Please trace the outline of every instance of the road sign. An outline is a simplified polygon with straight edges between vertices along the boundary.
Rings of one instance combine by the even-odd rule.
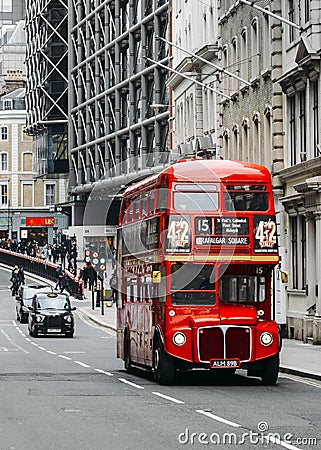
[[[103,271],[106,269],[106,266],[103,264],[100,265],[100,270]]]
[[[98,256],[98,252],[93,252],[93,258],[98,258],[99,254]]]

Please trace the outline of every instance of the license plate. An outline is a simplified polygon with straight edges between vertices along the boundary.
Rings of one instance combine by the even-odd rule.
[[[61,332],[61,328],[49,328],[48,327],[47,332]]]
[[[210,367],[213,368],[236,368],[240,367],[240,360],[238,359],[216,359],[210,361]]]

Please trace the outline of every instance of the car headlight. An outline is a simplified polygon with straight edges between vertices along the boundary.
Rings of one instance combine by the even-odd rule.
[[[270,346],[273,342],[273,336],[268,332],[263,332],[260,336],[260,341],[262,345],[266,346]]]
[[[39,315],[37,317],[36,315],[36,320],[39,324],[40,323],[44,321],[44,316]]]
[[[72,321],[72,317],[70,315],[66,315],[65,317],[64,315],[64,320],[69,323],[73,322]]]
[[[178,346],[181,346],[185,344],[186,340],[186,336],[185,334],[181,332],[176,332],[178,333],[175,333],[172,339],[174,344]]]

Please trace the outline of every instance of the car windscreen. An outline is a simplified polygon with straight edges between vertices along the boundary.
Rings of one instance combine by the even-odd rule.
[[[60,296],[62,297],[42,297],[42,296],[37,298],[37,308],[40,309],[57,309],[62,310],[71,308],[70,307],[70,305],[66,297]]]
[[[45,286],[43,287],[38,289],[34,288],[28,288],[24,289],[22,299],[23,299],[23,303],[28,304],[31,302],[35,294],[37,294],[41,292],[46,292],[46,293],[50,292],[50,288],[47,287],[49,286]]]

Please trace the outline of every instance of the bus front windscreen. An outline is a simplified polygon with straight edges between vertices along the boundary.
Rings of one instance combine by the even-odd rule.
[[[176,263],[171,266],[170,282],[172,305],[214,305],[216,299],[214,290],[215,282],[215,267],[211,265],[205,265],[185,263]]]

